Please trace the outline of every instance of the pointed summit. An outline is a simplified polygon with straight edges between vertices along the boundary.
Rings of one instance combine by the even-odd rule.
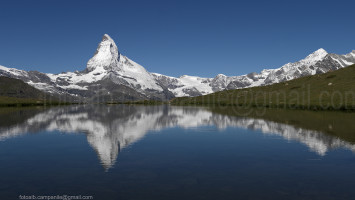
[[[102,38],[102,41],[109,40],[113,41],[113,40],[108,34],[104,34]]]
[[[88,61],[87,65],[87,69],[88,71],[92,71],[98,68],[102,68],[106,70],[115,70],[117,67],[120,58],[120,54],[118,50],[117,46],[114,41],[108,34],[104,34],[101,41],[98,46],[96,51],[93,57]]]
[[[302,63],[308,66],[312,65],[319,61],[324,59],[328,54],[328,52],[322,48],[321,48],[316,51],[315,51],[309,55],[304,59],[300,61]]]
[[[323,53],[327,54],[327,51],[325,49],[321,48],[319,49],[313,53],[318,53],[323,54],[321,53],[325,54]]]
[[[215,78],[219,77],[217,78],[225,77],[227,76],[223,74],[219,74],[215,76],[217,77]]]
[[[309,57],[325,57],[328,53],[325,49],[321,48],[317,50],[312,53],[308,56],[307,55],[307,59]]]

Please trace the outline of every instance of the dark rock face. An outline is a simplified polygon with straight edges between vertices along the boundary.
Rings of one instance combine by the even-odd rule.
[[[240,88],[244,88],[250,86],[250,83],[248,83],[240,81],[234,81],[230,82],[226,88],[227,90]]]
[[[51,81],[51,80],[46,74],[36,71],[29,71],[28,74],[30,78],[30,80],[34,82],[35,83],[39,83],[43,82],[50,83]]]
[[[254,81],[258,81],[259,79],[260,78],[256,75],[259,75],[255,72],[247,74],[247,77],[253,80]]]
[[[177,78],[174,78],[165,76],[161,76],[154,74],[153,75],[154,77],[160,84],[169,89],[175,89],[181,87],[179,84],[179,82]]]
[[[336,61],[332,58],[334,56],[330,55],[327,55],[324,60],[321,61],[315,64],[314,67],[315,68],[317,69],[317,72],[321,73],[325,73],[332,70],[336,70],[342,68],[342,66]]]
[[[202,94],[195,88],[191,88],[187,89],[183,89],[183,92],[189,95],[190,96],[194,97],[195,96],[201,96]]]
[[[226,88],[227,84],[227,77],[224,75],[220,74],[218,75],[210,82],[210,86],[211,86],[213,91],[215,92],[223,90],[223,88]]]

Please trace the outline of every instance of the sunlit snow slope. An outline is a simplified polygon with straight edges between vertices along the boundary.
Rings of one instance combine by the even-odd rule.
[[[345,55],[330,54],[323,49],[320,49],[312,53],[305,58],[295,63],[288,63],[279,68],[273,69],[266,69],[258,73],[250,73],[245,75],[235,76],[228,76],[220,74],[213,78],[204,78],[186,75],[179,77],[173,77],[155,73],[151,73],[141,66],[120,53],[116,44],[110,36],[105,34],[99,44],[95,54],[88,62],[86,69],[82,71],[68,72],[57,74],[43,73],[35,71],[26,71],[0,66],[0,75],[20,79],[29,84],[43,91],[58,95],[65,95],[77,100],[92,101],[126,101],[146,99],[165,100],[175,97],[204,95],[223,90],[235,89],[266,85],[285,81],[305,76],[328,72],[328,71],[346,67],[355,63],[355,51]]]

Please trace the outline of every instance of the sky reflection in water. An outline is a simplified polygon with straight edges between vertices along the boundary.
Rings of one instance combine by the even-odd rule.
[[[12,119],[3,119],[0,125],[0,155],[1,165],[0,197],[11,197],[22,194],[57,194],[61,193],[88,194],[107,199],[121,198],[128,199],[142,198],[149,199],[178,198],[204,199],[245,197],[262,198],[292,198],[349,197],[353,192],[345,187],[339,187],[339,183],[355,184],[350,177],[355,175],[351,168],[355,166],[354,157],[355,146],[353,142],[318,130],[312,130],[289,124],[279,123],[261,118],[230,116],[212,112],[206,108],[159,106],[99,106],[86,105],[80,106],[56,107],[45,110],[15,110]],[[324,181],[338,182],[337,187]],[[95,151],[100,161],[100,165],[96,162]]]

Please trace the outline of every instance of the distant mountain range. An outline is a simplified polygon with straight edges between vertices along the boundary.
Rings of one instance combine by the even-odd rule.
[[[114,41],[109,35],[105,34],[99,44],[95,54],[88,62],[86,69],[82,71],[68,72],[58,74],[44,73],[36,71],[26,71],[0,66],[0,76],[4,76],[19,79],[32,86],[42,91],[49,93],[54,96],[65,96],[77,101],[115,101],[117,102],[147,99],[158,100],[167,100],[175,97],[190,96],[198,96],[212,93],[217,91],[259,86],[282,82],[305,76],[323,73],[334,70],[346,67],[355,63],[355,51],[345,55],[341,55],[328,53],[323,49],[319,49],[300,61],[293,63],[289,63],[277,69],[266,69],[258,73],[251,73],[239,76],[228,76],[220,74],[213,78],[204,78],[185,75],[178,78],[155,73],[151,73],[141,66],[120,53]]]

